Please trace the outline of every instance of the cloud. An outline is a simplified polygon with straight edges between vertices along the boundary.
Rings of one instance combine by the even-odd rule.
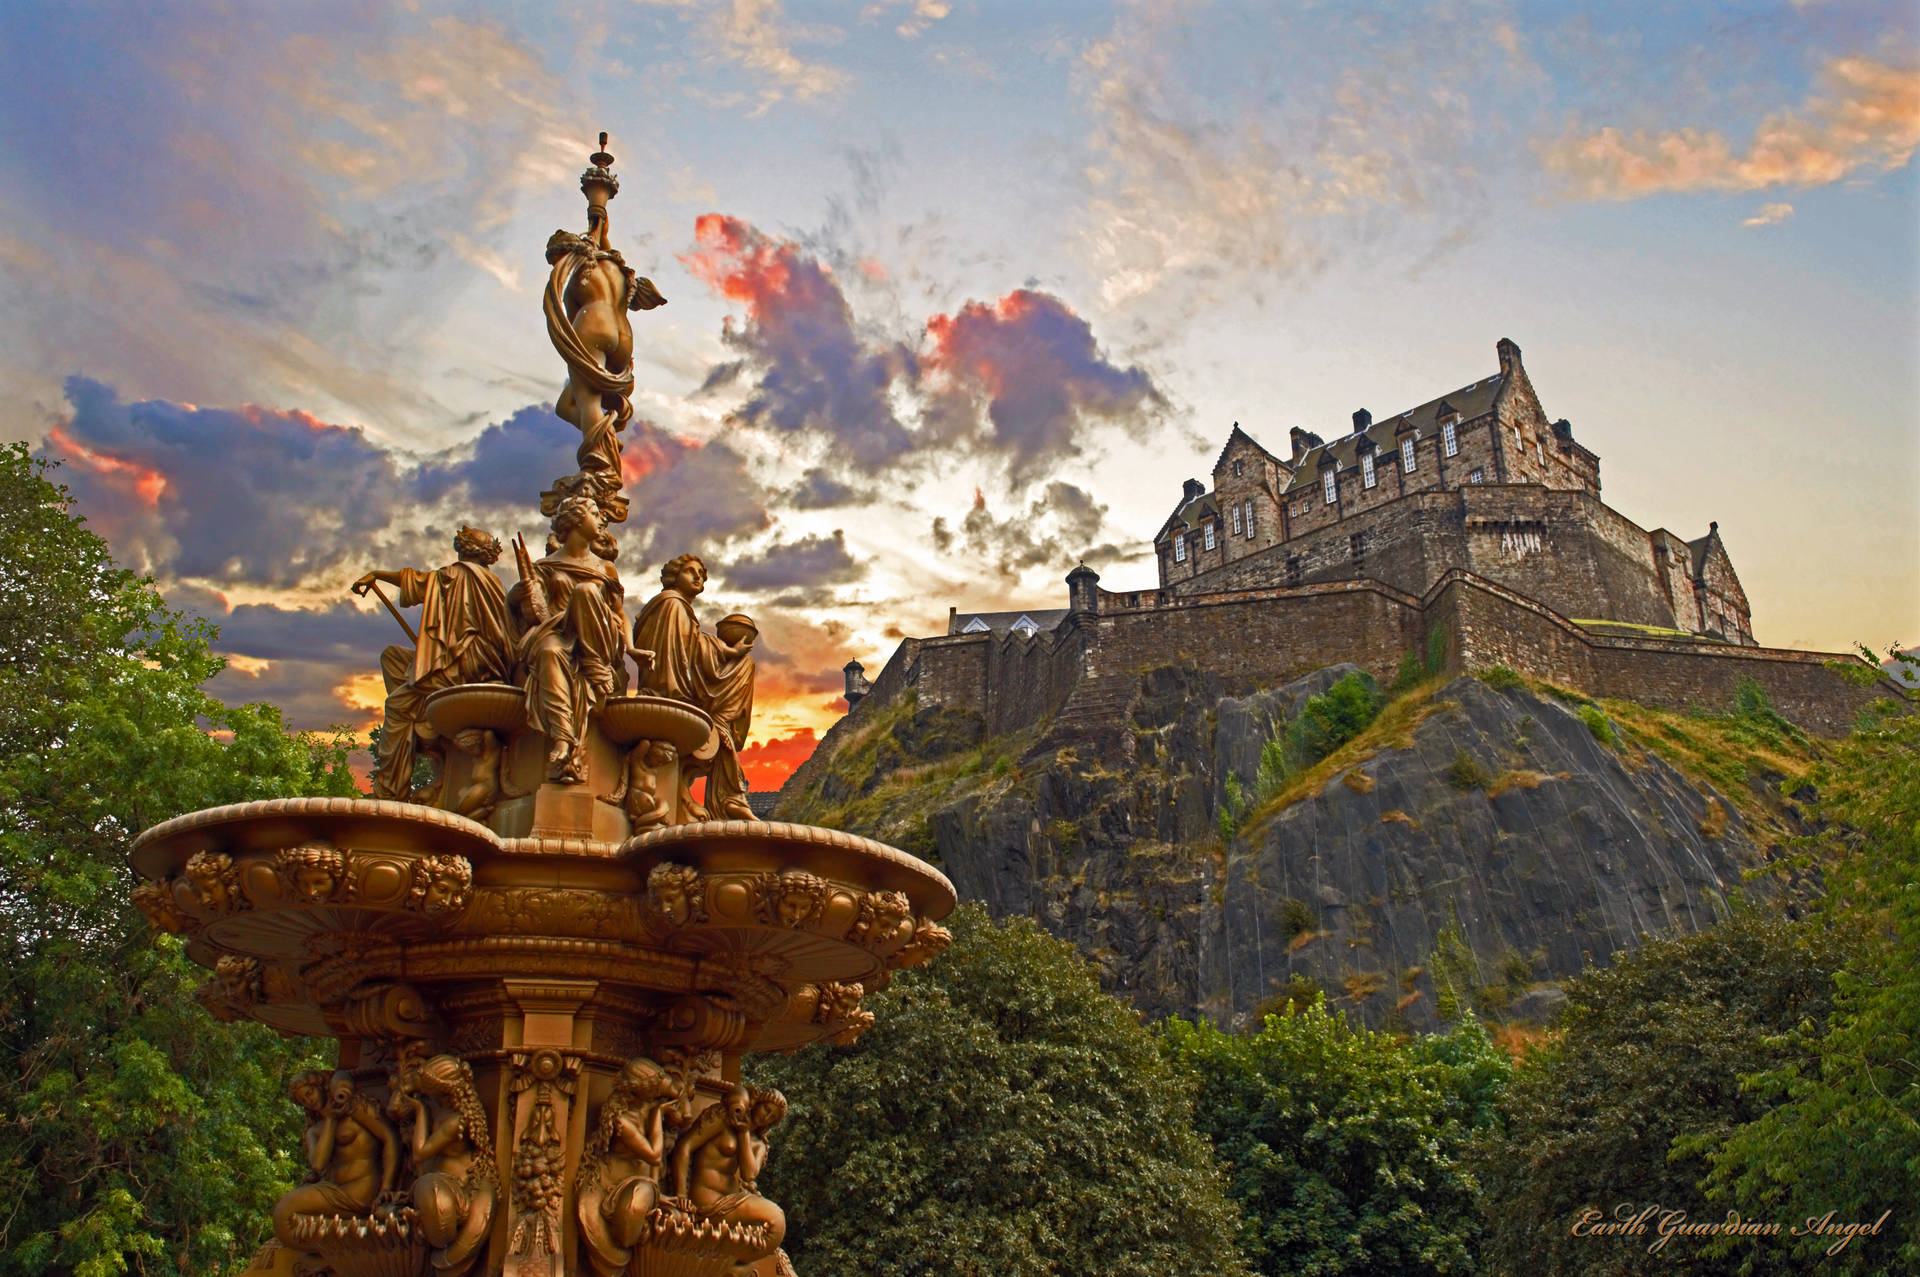
[[[697,18],[697,30],[714,58],[757,73],[762,81],[756,115],[789,96],[802,101],[838,94],[851,79],[845,70],[803,60],[792,48],[795,40],[836,40],[838,31],[824,27],[791,28],[783,23],[784,12],[778,0],[639,0],[643,4],[674,9]]]
[[[751,742],[740,750],[738,755],[751,789],[756,792],[768,792],[778,790],[795,769],[809,758],[819,742],[811,727],[802,727],[781,738],[760,742]]]
[[[702,390],[715,395],[744,385],[746,397],[729,415],[741,424],[824,440],[869,475],[915,451],[965,452],[1002,459],[1014,483],[1024,483],[1045,466],[1080,452],[1085,431],[1100,424],[1143,425],[1165,409],[1166,399],[1144,368],[1113,364],[1101,350],[1089,324],[1058,298],[1032,289],[1018,289],[992,303],[968,302],[952,315],[934,315],[911,341],[862,332],[832,270],[802,244],[769,236],[737,218],[708,213],[696,221],[696,247],[679,259],[719,295],[746,308],[745,324],[726,322],[721,339],[738,357],[711,368]]]
[[[792,542],[777,542],[757,554],[739,559],[726,566],[724,577],[728,588],[747,591],[779,590],[841,584],[857,580],[862,573],[862,565],[848,552],[843,531],[836,529],[826,538],[812,533]]]
[[[392,456],[357,428],[330,425],[302,412],[206,408],[155,400],[124,404],[110,387],[77,375],[64,383],[72,414],[48,433],[40,455],[63,464],[62,477],[120,558],[146,573],[276,587],[290,587],[335,566],[390,524],[408,492]]]
[[[1139,546],[1096,541],[1104,532],[1108,508],[1079,486],[1055,480],[1025,510],[1001,519],[994,516],[983,493],[976,489],[973,505],[955,529],[942,516],[934,519],[930,537],[937,552],[952,553],[958,548],[1011,585],[1030,570],[1049,566],[1064,572],[1082,560],[1094,565],[1115,561],[1138,552]]]
[[[1688,128],[1651,133],[1608,126],[1589,132],[1573,131],[1541,148],[1542,162],[1578,197],[1599,200],[1629,200],[1666,192],[1751,191],[1777,186],[1811,187],[1830,184],[1866,168],[1890,171],[1906,166],[1920,142],[1920,69],[1898,66],[1857,55],[1830,60],[1821,70],[1822,93],[1808,98],[1798,110],[1784,110],[1765,117],[1742,154],[1718,131]]]
[[[50,429],[39,455],[62,463],[61,476],[120,560],[157,577],[276,589],[310,588],[343,567],[450,518],[538,525],[537,496],[553,479],[572,472],[579,433],[542,405],[529,405],[481,431],[472,444],[415,461],[384,446],[358,428],[328,424],[305,412],[215,408],[157,400],[123,403],[111,387],[78,375],[65,382],[71,412]],[[624,462],[632,513],[614,532],[629,551],[644,558],[715,549],[767,527],[770,494],[728,445],[683,439],[638,418],[626,432]],[[432,531],[436,544],[451,532]]]
[[[1404,230],[1418,217],[1445,219],[1435,236],[1473,222],[1486,201],[1479,153],[1497,154],[1504,125],[1475,107],[1474,94],[1491,91],[1494,78],[1523,74],[1517,41],[1502,60],[1485,53],[1503,13],[1500,5],[1445,5],[1393,13],[1390,24],[1365,6],[1310,8],[1295,14],[1274,5],[1241,16],[1242,38],[1221,56],[1188,57],[1192,2],[1160,0],[1134,6],[1118,17],[1108,37],[1088,47],[1075,68],[1075,87],[1092,122],[1084,247],[1110,306],[1153,298],[1159,307],[1195,308],[1224,294],[1258,293],[1269,281],[1316,269],[1345,249],[1379,234],[1383,214]],[[1297,44],[1315,47],[1316,58],[1273,65],[1271,53]]]
[[[1742,227],[1759,227],[1782,224],[1794,216],[1794,206],[1786,203],[1766,203],[1755,214],[1743,220]]]
[[[721,340],[741,358],[711,370],[704,389],[714,391],[751,377],[749,397],[732,413],[738,420],[782,434],[813,433],[844,447],[858,466],[872,471],[903,455],[912,445],[912,437],[896,415],[888,393],[897,376],[912,375],[912,356],[901,347],[870,346],[856,333],[850,308],[830,270],[796,243],[769,238],[741,219],[708,213],[695,221],[696,247],[678,260],[720,295],[746,307],[746,323],[737,329],[729,316]]]
[[[1090,325],[1055,297],[1022,288],[992,304],[968,303],[953,316],[935,316],[926,326],[932,348],[923,365],[930,378],[946,378],[943,412],[952,413],[956,394],[969,414],[983,405],[993,448],[1010,459],[1013,479],[1019,483],[1037,470],[1079,452],[1079,434],[1092,420],[1120,421],[1151,416],[1165,408],[1166,401],[1145,370],[1137,366],[1122,369],[1106,360],[1097,347]]]
[[[878,18],[892,9],[910,6],[910,12],[895,28],[896,34],[906,40],[915,39],[934,23],[949,17],[953,8],[947,0],[885,0],[870,5],[860,13],[863,21]]]
[[[835,508],[848,505],[863,504],[872,500],[872,494],[861,491],[841,481],[820,467],[810,467],[804,473],[801,479],[781,494],[780,500],[786,505],[797,510]]]
[[[0,220],[31,243],[0,249],[0,275],[24,322],[10,332],[6,362],[27,378],[75,370],[77,350],[135,394],[223,402],[303,403],[328,416],[349,416],[416,438],[448,418],[437,398],[448,376],[405,335],[460,297],[477,270],[511,278],[517,267],[484,241],[530,185],[570,184],[590,135],[570,82],[550,72],[534,47],[497,24],[351,6],[255,6],[229,12],[106,1],[72,10],[8,13],[0,50],[0,129],[11,141],[0,161]],[[75,156],[106,179],[84,199],[74,200]]]
[[[711,553],[715,548],[766,528],[770,523],[765,489],[751,476],[741,455],[721,441],[703,445],[671,436],[644,422],[636,422],[629,433],[656,462],[637,478],[629,468],[628,489],[634,512],[625,528],[644,534],[638,548],[645,559],[663,561],[681,553]],[[630,540],[632,532],[622,531],[622,540]]]

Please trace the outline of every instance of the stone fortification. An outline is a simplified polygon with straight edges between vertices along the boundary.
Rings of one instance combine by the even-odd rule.
[[[1266,450],[1236,424],[1216,463],[1212,490],[1193,479],[1155,538],[1159,584],[1144,590],[1110,591],[1084,565],[1068,576],[1068,608],[978,613],[951,610],[947,634],[905,640],[871,683],[857,662],[846,667],[850,712],[788,783],[796,794],[847,734],[910,691],[919,705],[976,711],[992,736],[1050,721],[1064,731],[1090,728],[1120,713],[1142,670],[1189,660],[1241,690],[1274,685],[1338,662],[1352,662],[1385,681],[1409,652],[1438,652],[1456,673],[1499,665],[1580,691],[1674,710],[1724,711],[1743,680],[1753,680],[1788,718],[1816,734],[1843,734],[1874,699],[1900,690],[1855,656],[1765,648],[1753,640],[1749,604],[1715,524],[1694,540],[1640,527],[1601,501],[1599,462],[1563,421],[1548,422],[1512,341],[1499,342],[1500,373],[1380,422],[1358,411],[1352,433],[1331,443],[1297,429],[1286,460]]]

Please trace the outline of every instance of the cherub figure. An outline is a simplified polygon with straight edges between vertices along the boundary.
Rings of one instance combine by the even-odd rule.
[[[670,742],[652,741],[639,744],[627,755],[625,778],[609,799],[622,805],[628,817],[631,830],[638,832],[667,823],[671,815],[670,797],[660,793],[660,772],[674,761],[675,751]]]
[[[468,781],[455,798],[452,809],[461,815],[482,821],[486,820],[497,803],[501,790],[501,741],[495,733],[479,728],[469,728],[457,732],[453,738],[454,746],[473,760]]]

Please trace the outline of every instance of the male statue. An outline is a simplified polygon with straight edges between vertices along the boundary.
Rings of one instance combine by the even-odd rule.
[[[430,572],[407,568],[369,572],[353,584],[354,593],[364,595],[380,581],[398,588],[400,607],[422,606],[416,646],[389,645],[382,653],[381,664],[387,692],[381,747],[374,779],[375,797],[404,800],[410,796],[415,756],[421,740],[431,740],[434,734],[422,715],[425,701],[432,692],[460,684],[508,681],[512,665],[510,628],[505,588],[489,567],[503,550],[497,539],[480,529],[462,528],[453,540],[457,562]]]

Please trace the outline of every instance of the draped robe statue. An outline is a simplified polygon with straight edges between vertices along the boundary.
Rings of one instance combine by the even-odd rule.
[[[382,672],[388,694],[374,787],[376,798],[407,799],[420,738],[433,736],[423,717],[423,706],[430,693],[458,684],[507,681],[512,663],[506,591],[489,567],[501,554],[500,542],[481,530],[465,527],[453,539],[457,562],[430,572],[407,568],[369,572],[352,586],[362,596],[379,580],[398,587],[400,607],[422,606],[416,646],[389,645],[382,654]]]
[[[697,556],[683,555],[667,564],[660,575],[664,589],[644,606],[633,627],[633,647],[651,658],[641,657],[643,689],[652,694],[690,702],[713,718],[720,736],[718,753],[708,762],[687,764],[683,776],[706,775],[705,811],[714,819],[756,819],[746,801],[747,784],[736,754],[750,729],[753,695],[754,664],[750,652],[755,635],[745,618],[728,618],[741,632],[719,636],[702,631],[692,602],[704,589],[707,568]]]
[[[590,497],[578,496],[564,500],[551,525],[560,547],[532,566],[532,578],[515,586],[508,599],[531,626],[520,637],[518,653],[524,676],[527,724],[549,738],[549,779],[570,784],[585,780],[584,742],[589,718],[608,697],[626,691],[624,589],[608,556],[612,553],[597,504]],[[531,591],[540,590],[540,608],[535,607]]]

